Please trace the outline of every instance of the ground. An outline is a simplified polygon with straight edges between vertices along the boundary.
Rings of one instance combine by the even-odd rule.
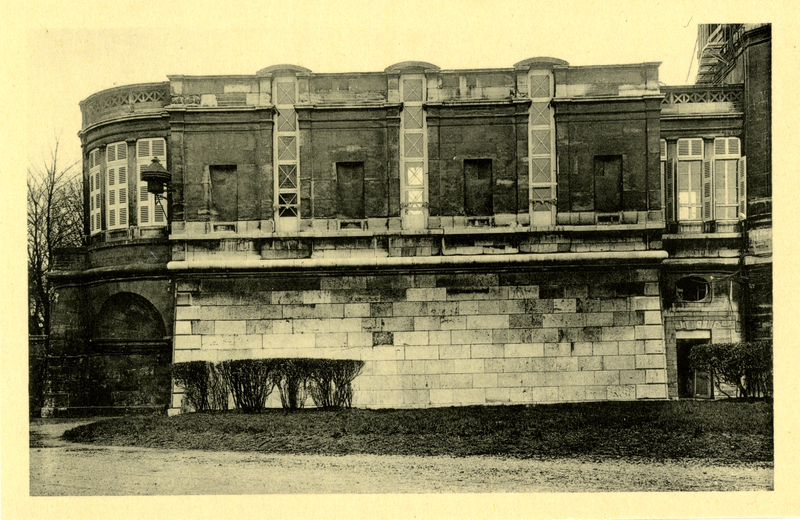
[[[279,455],[259,453],[100,446],[69,443],[58,438],[65,430],[90,421],[35,421],[31,423],[30,492],[32,496],[199,495],[246,494],[359,493],[484,493],[529,492],[656,491],[732,491],[773,489],[773,464],[764,462],[718,465],[702,458],[661,462],[630,459],[606,460],[576,459],[511,459],[483,456],[461,457],[440,457],[369,455],[324,456],[318,455]]]

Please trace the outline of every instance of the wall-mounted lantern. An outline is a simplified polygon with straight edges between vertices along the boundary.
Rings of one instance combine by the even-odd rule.
[[[141,180],[146,182],[148,192],[154,194],[155,198],[155,203],[161,207],[167,217],[167,223],[170,224],[170,213],[166,211],[161,201],[165,192],[169,193],[169,186],[171,182],[171,173],[164,168],[157,157],[154,157],[149,165],[141,171]]]
[[[160,163],[158,158],[154,157],[150,165],[147,166],[141,173],[141,179],[147,183],[148,187],[148,192],[153,194],[157,197],[161,196],[164,191],[168,190],[168,186],[171,181],[171,173],[166,170]]]

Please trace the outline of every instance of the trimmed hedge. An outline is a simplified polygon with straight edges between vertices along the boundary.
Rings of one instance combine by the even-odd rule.
[[[689,356],[691,365],[694,370],[711,372],[717,387],[721,392],[720,383],[726,383],[737,388],[740,397],[772,397],[773,392],[772,379],[772,341],[759,341],[756,342],[722,343],[697,345],[692,348]]]
[[[348,408],[352,406],[352,382],[360,373],[364,365],[364,361],[296,358],[226,360],[217,365],[206,361],[183,362],[173,364],[172,372],[176,385],[184,389],[187,401],[198,411],[227,410],[228,393],[232,394],[235,407],[247,413],[265,410],[267,399],[275,387],[279,390],[282,407],[286,409],[303,408],[309,393],[318,408]]]

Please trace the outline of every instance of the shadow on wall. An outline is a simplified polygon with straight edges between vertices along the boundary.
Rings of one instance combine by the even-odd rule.
[[[87,407],[99,407],[117,413],[124,410],[130,413],[159,411],[165,408],[169,400],[171,380],[170,375],[171,349],[163,319],[153,304],[143,297],[134,293],[124,292],[111,296],[103,305],[95,320],[86,363]]]

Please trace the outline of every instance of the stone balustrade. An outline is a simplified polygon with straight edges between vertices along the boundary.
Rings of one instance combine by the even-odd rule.
[[[707,113],[741,113],[743,109],[743,85],[726,85],[724,86],[681,86],[661,87],[661,91],[665,96],[662,102],[662,115],[677,115]]]
[[[129,85],[105,90],[97,93],[84,100],[80,105],[83,117],[83,129],[100,122],[137,114],[156,113],[161,111],[163,107],[170,103],[169,82],[152,83]]]

